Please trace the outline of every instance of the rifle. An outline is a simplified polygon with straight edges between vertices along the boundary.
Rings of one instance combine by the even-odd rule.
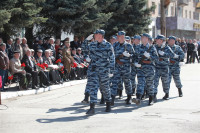
[[[116,61],[119,65],[123,65],[124,63],[120,61],[120,57],[121,58],[125,56],[122,54],[120,55],[117,57],[116,56]],[[127,48],[127,47],[126,43],[125,46],[125,52]]]

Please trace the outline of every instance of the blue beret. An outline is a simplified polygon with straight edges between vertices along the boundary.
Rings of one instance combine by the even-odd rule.
[[[149,39],[151,41],[154,39],[150,36]]]
[[[170,41],[170,39],[172,39],[176,41],[176,37],[174,36],[170,36],[168,37]]]
[[[105,35],[105,31],[101,29],[97,29],[94,33],[95,34],[100,34]]]
[[[136,34],[133,38],[132,36],[132,39],[136,39],[141,40],[141,36],[137,35]]]
[[[156,39],[166,40],[164,39],[166,39],[164,35],[157,35]]]
[[[150,40],[151,36],[147,33],[143,33],[142,36],[148,37]]]
[[[120,31],[119,30],[118,35],[124,35],[127,34],[123,31]]]
[[[118,36],[114,35],[109,38],[111,39],[117,39],[117,37]]]
[[[125,38],[126,40],[130,40],[132,39],[128,36],[126,36]]]

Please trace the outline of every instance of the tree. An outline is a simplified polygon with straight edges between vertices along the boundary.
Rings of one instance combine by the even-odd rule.
[[[40,6],[39,8],[39,3],[44,2],[44,0],[8,0],[4,0],[4,10],[7,10],[8,14],[8,16],[10,15],[9,19],[3,24],[2,25],[1,29],[1,34],[2,34],[7,38],[12,35],[17,35],[21,29],[21,28],[32,29],[34,25],[39,24],[46,21],[46,19],[41,16],[39,16],[39,12],[40,12],[42,8]],[[32,34],[33,36],[32,30],[27,30],[26,35],[28,39],[26,40],[32,41]]]
[[[156,7],[146,8],[147,1],[145,0],[116,0],[116,1],[112,3],[110,10],[105,11],[108,12],[114,12],[113,16],[109,19],[107,24],[103,28],[107,31],[107,35],[110,36],[117,33],[117,31],[122,30],[126,31],[128,35],[131,35],[140,34],[144,32],[148,32],[149,30],[148,26],[151,22],[150,14],[153,10]]]
[[[61,38],[61,32],[63,31],[68,33],[72,33],[78,35],[85,35],[89,33],[94,31],[94,29],[101,27],[112,15],[113,14],[109,12],[107,13],[103,13],[102,10],[103,9],[109,5],[113,0],[108,1],[104,0],[58,0],[60,1],[54,0],[47,0],[44,4],[41,13],[43,16],[48,18],[47,22],[42,24],[40,33],[47,34],[51,36],[53,35],[57,38]]]

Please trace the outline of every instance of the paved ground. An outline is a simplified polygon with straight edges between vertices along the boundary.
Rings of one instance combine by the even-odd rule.
[[[193,64],[189,65],[182,66],[182,80],[184,87],[183,89],[184,97],[180,98],[178,97],[178,92],[173,83],[172,84],[170,94],[171,99],[168,101],[162,101],[163,93],[160,85],[159,88],[158,101],[159,102],[150,107],[146,106],[148,101],[143,102],[142,106],[139,107],[134,104],[127,106],[124,104],[124,100],[117,100],[117,105],[113,108],[111,113],[104,113],[105,106],[97,105],[96,114],[97,115],[88,117],[85,113],[89,107],[80,103],[83,98],[83,95],[85,84],[76,85],[55,90],[36,95],[24,96],[2,101],[4,105],[0,105],[0,132],[3,133],[71,133],[69,132],[78,133],[98,133],[106,132],[113,133],[122,132],[153,133],[200,133],[200,64]]]

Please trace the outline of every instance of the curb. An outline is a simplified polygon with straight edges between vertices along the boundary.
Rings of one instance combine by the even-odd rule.
[[[10,92],[1,92],[1,99],[3,100],[12,98],[24,96],[29,95],[37,94],[47,92],[53,90],[59,89],[60,88],[72,86],[85,83],[87,82],[87,79],[83,79],[85,80],[78,80],[62,83],[64,84],[52,85],[46,88],[40,88],[37,90],[33,89],[35,90],[26,90],[22,91]]]

